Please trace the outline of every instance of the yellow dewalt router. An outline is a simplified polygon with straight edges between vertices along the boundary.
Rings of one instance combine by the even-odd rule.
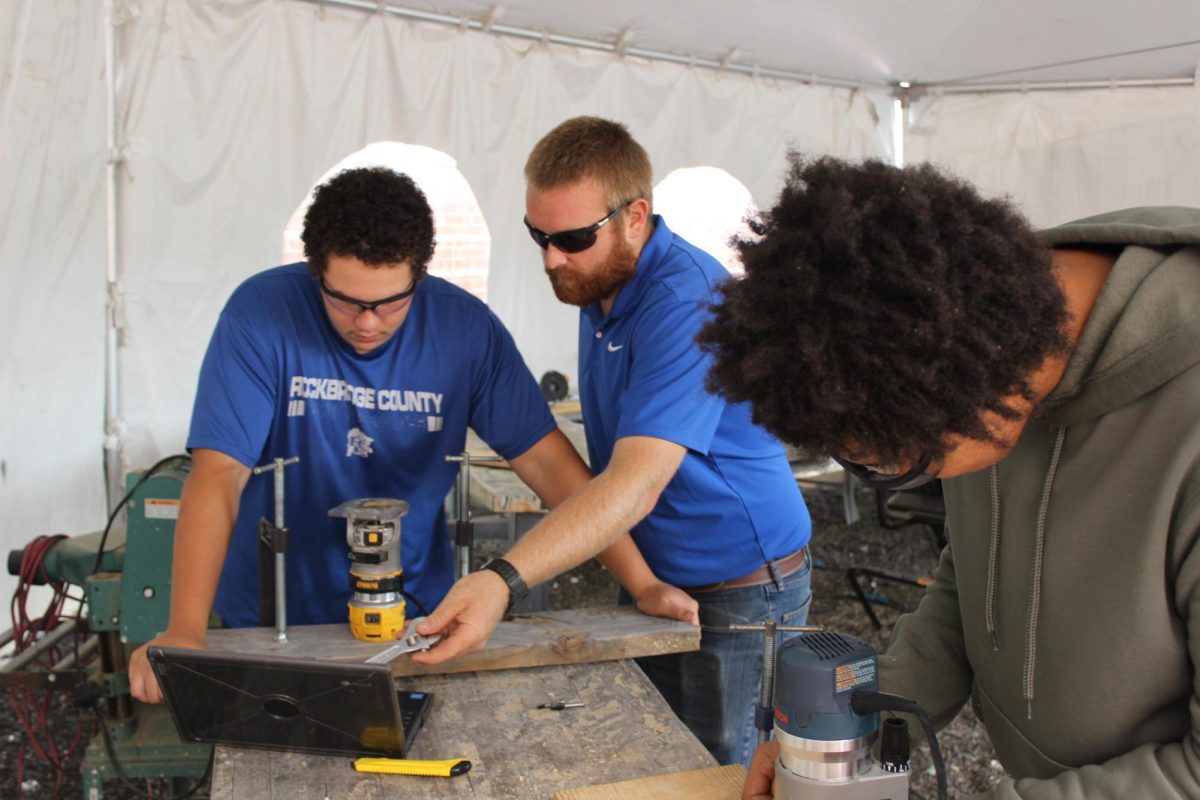
[[[328,515],[346,518],[346,538],[349,549],[349,572],[352,597],[348,604],[350,628],[354,638],[365,641],[392,641],[404,630],[406,606],[403,593],[403,570],[401,562],[401,518],[410,510],[406,501],[384,498],[363,498],[343,503],[330,511]]]

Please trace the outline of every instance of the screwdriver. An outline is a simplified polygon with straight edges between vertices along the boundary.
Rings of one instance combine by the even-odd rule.
[[[574,708],[583,707],[585,704],[581,702],[573,702],[555,701],[540,704],[535,708],[540,709],[545,709],[559,711],[570,708]]]

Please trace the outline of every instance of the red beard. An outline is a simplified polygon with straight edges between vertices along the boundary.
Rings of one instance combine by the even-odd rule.
[[[592,272],[585,274],[565,266],[546,271],[558,300],[565,303],[581,307],[592,305],[612,296],[635,275],[638,257],[629,243],[622,238],[614,247],[607,261]]]

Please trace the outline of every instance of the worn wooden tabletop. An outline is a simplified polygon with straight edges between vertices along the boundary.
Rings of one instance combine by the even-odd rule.
[[[469,774],[451,779],[356,773],[347,758],[217,747],[210,794],[213,800],[383,800],[387,798],[477,798],[547,800],[560,790],[716,766],[715,760],[674,715],[632,660],[401,678],[400,687],[431,692],[434,696],[431,712],[409,755],[418,759],[467,758],[473,763]],[[559,711],[535,709],[538,704],[552,700],[581,701],[585,706]]]
[[[624,659],[698,650],[700,642],[700,628],[678,621],[644,615],[631,606],[607,606],[533,613],[500,622],[483,647],[437,666],[423,666],[401,656],[390,664],[395,676],[474,671]],[[245,628],[208,631],[208,646],[212,650],[286,657],[314,658],[336,661],[363,661],[379,654],[392,643],[357,641],[346,624],[292,626],[285,642],[276,641],[274,628]]]

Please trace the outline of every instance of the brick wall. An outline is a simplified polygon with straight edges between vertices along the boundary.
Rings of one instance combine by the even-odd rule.
[[[426,195],[433,211],[436,236],[435,254],[428,271],[453,283],[486,302],[490,249],[490,234],[486,221],[469,185],[451,157],[434,149],[388,142],[373,144],[346,158],[321,178],[320,183],[339,171],[352,167],[382,165],[410,175]],[[303,260],[303,246],[300,236],[310,198],[306,198],[289,220],[283,236],[283,263]]]

